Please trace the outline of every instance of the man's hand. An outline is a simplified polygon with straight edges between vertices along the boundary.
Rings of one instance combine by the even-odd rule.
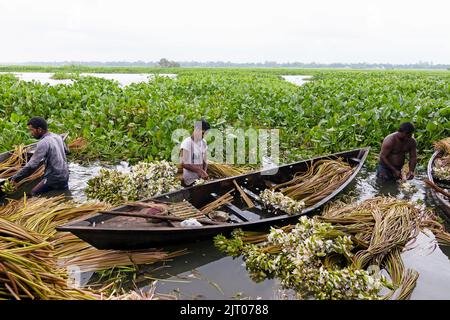
[[[205,179],[203,180],[207,180],[209,177],[206,171],[202,170],[200,172],[200,178]]]
[[[394,170],[393,173],[394,178],[396,179],[400,179],[402,178],[401,173],[402,172],[398,170]]]
[[[408,180],[412,180],[414,177],[414,173],[410,171],[409,171],[406,176],[407,181]]]

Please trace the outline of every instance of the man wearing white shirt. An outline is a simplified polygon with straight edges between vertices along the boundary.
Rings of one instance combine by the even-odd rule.
[[[194,131],[191,136],[186,138],[181,144],[180,158],[181,165],[183,169],[183,179],[182,184],[186,187],[190,186],[198,179],[208,179],[207,168],[207,157],[206,153],[207,147],[207,143],[203,138],[206,132],[210,127],[208,123],[204,119],[195,122]]]

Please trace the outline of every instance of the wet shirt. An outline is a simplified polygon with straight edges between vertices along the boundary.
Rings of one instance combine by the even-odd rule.
[[[181,149],[188,151],[183,153],[182,160],[181,158],[182,163],[189,164],[203,165],[206,161],[206,156],[207,144],[205,140],[203,139],[199,141],[195,142],[191,137],[187,137],[181,144]],[[195,172],[183,168],[183,180],[186,185],[191,185],[195,180],[200,179],[200,176]]]
[[[44,135],[37,144],[34,154],[25,166],[15,175],[11,179],[15,181],[18,181],[30,175],[36,171],[43,162],[45,166],[44,178],[49,185],[67,182],[69,178],[69,172],[66,155],[68,150],[61,136],[50,132]]]

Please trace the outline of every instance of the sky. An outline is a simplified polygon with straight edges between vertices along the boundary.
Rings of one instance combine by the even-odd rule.
[[[161,58],[178,61],[280,62],[357,63],[361,62],[405,64],[423,61],[439,64],[450,64],[450,0],[338,0],[278,0],[274,1],[258,0],[166,0],[162,1],[124,0],[0,0],[0,63],[64,61],[157,61]]]

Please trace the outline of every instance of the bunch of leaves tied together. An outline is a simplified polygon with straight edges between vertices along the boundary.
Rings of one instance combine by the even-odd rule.
[[[85,191],[88,198],[101,200],[113,204],[117,204],[124,201],[132,201],[151,197],[160,194],[176,190],[181,187],[180,183],[177,179],[176,175],[178,170],[176,166],[166,161],[157,161],[151,163],[141,162],[131,167],[129,172],[122,172],[117,170],[101,169],[99,176],[88,181],[88,186]]]

